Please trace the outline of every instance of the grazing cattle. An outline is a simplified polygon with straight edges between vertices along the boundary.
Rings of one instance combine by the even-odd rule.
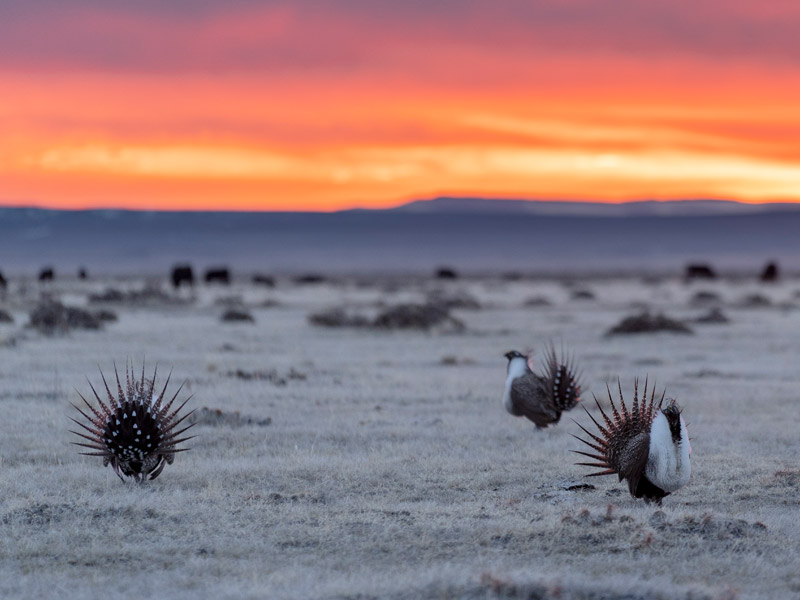
[[[38,279],[39,282],[49,281],[53,281],[55,277],[55,273],[53,267],[45,267],[39,272]]]
[[[502,279],[506,281],[519,281],[523,278],[523,274],[519,272],[515,271],[510,271],[508,272],[502,273]]]
[[[230,285],[230,272],[228,268],[222,267],[217,268],[211,268],[206,270],[204,277],[205,283],[219,283],[225,285]]]
[[[442,267],[437,269],[434,276],[438,279],[442,279],[453,280],[458,278],[458,275],[454,269],[446,267]]]
[[[171,276],[171,280],[174,287],[177,288],[181,287],[183,284],[187,284],[189,287],[193,287],[195,281],[192,267],[186,263],[182,265],[177,265],[172,269]]]
[[[78,278],[81,280],[87,280],[88,278],[88,273],[86,269],[87,268],[81,267],[78,271]]]
[[[264,275],[257,274],[252,277],[252,283],[256,285],[262,285],[270,288],[275,287],[275,280],[273,277]]]
[[[701,279],[715,279],[717,276],[716,272],[707,264],[697,263],[687,265],[685,275],[686,280]]]
[[[779,268],[776,262],[773,261],[768,263],[765,267],[760,276],[760,281],[767,283],[773,283],[779,280]]]
[[[308,274],[299,276],[294,278],[295,283],[300,284],[317,284],[325,282],[325,276],[311,273],[313,274]]]

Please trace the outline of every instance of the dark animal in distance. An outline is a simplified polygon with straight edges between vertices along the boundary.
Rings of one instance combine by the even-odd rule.
[[[711,266],[701,263],[688,264],[685,273],[685,280],[704,279],[714,279],[718,276]]]
[[[257,274],[252,277],[252,283],[256,285],[262,285],[270,288],[275,287],[275,280],[273,277],[264,275]]]
[[[88,279],[88,273],[86,269],[86,268],[81,267],[78,271],[78,277],[80,280],[84,280]]]
[[[319,274],[310,273],[310,274],[301,275],[294,278],[294,282],[298,284],[319,284],[325,282],[325,278],[323,275]]]
[[[228,268],[222,267],[218,268],[211,268],[206,270],[204,277],[204,281],[207,283],[219,283],[225,285],[230,285],[230,272]]]
[[[187,397],[176,409],[171,409],[182,389],[182,384],[167,403],[165,394],[170,380],[169,375],[159,395],[155,390],[157,367],[152,378],[146,378],[143,364],[141,379],[136,379],[132,366],[126,366],[126,385],[124,390],[115,366],[117,396],[112,393],[101,370],[101,376],[108,398],[107,402],[102,400],[91,383],[89,385],[97,401],[97,407],[93,406],[78,392],[79,396],[89,410],[90,415],[74,403],[73,406],[89,423],[69,418],[89,434],[71,431],[85,440],[73,444],[92,450],[81,454],[102,457],[104,466],[110,465],[123,482],[127,476],[138,482],[157,478],[165,465],[173,463],[175,454],[188,450],[177,446],[194,436],[181,437],[192,425],[176,429],[193,411],[179,417],[179,413],[192,396]]]
[[[772,261],[767,264],[764,268],[760,276],[760,281],[766,283],[773,283],[779,280],[779,268],[776,262]]]
[[[454,269],[447,267],[441,267],[436,270],[435,275],[435,279],[446,280],[453,280],[458,279],[458,274]]]
[[[7,281],[1,272],[0,273],[0,291],[1,291],[5,292],[7,288]]]
[[[579,402],[581,389],[580,378],[571,359],[566,359],[557,355],[552,345],[548,350],[544,362],[544,372],[540,375],[532,371],[529,362],[529,357],[514,350],[504,354],[508,361],[506,385],[503,396],[503,402],[507,412],[515,416],[524,416],[533,422],[537,428],[544,428],[559,421],[562,413],[571,409]]]
[[[38,282],[53,281],[55,277],[55,273],[53,267],[46,267],[39,271]]]
[[[595,476],[617,474],[620,481],[626,479],[631,496],[660,504],[663,498],[688,483],[691,473],[690,457],[691,447],[680,407],[671,399],[664,408],[665,390],[657,405],[655,401],[655,385],[648,400],[646,380],[641,401],[638,397],[638,380],[634,385],[634,396],[631,410],[626,407],[619,382],[619,410],[615,404],[609,388],[608,393],[611,410],[611,417],[604,411],[595,397],[595,402],[602,416],[603,426],[583,407],[599,431],[593,433],[577,423],[591,441],[575,436],[579,440],[591,448],[594,452],[572,451],[596,461],[577,464],[602,469],[587,476]]]
[[[176,265],[171,272],[171,280],[174,287],[178,288],[185,284],[191,287],[193,286],[195,281],[194,274],[192,267],[186,263],[182,265]]]

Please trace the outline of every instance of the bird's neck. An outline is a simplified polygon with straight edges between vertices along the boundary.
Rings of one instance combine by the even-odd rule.
[[[523,357],[515,357],[510,360],[508,366],[508,382],[512,381],[518,377],[523,375],[529,370],[528,366],[527,359]]]

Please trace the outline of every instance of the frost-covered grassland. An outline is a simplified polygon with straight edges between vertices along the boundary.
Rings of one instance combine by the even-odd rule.
[[[23,327],[38,286],[12,281],[3,307],[16,321],[0,325],[0,598],[627,598],[800,598],[800,465],[798,461],[800,404],[800,280],[762,287],[753,282],[649,283],[631,279],[580,282],[596,299],[572,299],[573,289],[557,281],[353,282],[300,286],[281,280],[273,291],[244,285],[200,289],[190,305],[106,305],[120,316],[100,332],[78,330],[51,338]],[[573,351],[584,373],[584,403],[592,411],[591,391],[599,396],[620,377],[628,400],[636,376],[654,379],[682,404],[692,437],[693,473],[690,484],[656,507],[631,498],[615,477],[583,479],[586,469],[575,466],[578,428],[571,420],[590,421],[580,408],[545,432],[507,414],[501,404],[507,350],[541,349],[551,339]],[[204,410],[190,446],[156,481],[141,485],[121,482],[98,458],[80,456],[68,432],[76,390],[90,392],[85,376],[99,383],[98,370],[144,358],[165,374],[169,365],[194,397],[189,406],[223,410],[221,419]],[[420,300],[433,288],[471,294],[483,308],[452,311],[467,327],[461,334],[319,328],[308,324],[308,313],[343,304],[369,313],[382,303]],[[690,302],[699,289],[716,293],[730,324],[694,325],[695,335],[662,334],[604,337],[604,331],[645,305],[684,320],[708,311]],[[104,290],[105,282],[57,283],[48,289],[70,305],[85,305],[88,292]],[[238,296],[256,323],[222,323],[219,300]],[[741,299],[757,292],[773,302],[769,306],[739,307]],[[523,306],[530,297],[545,297],[552,306]],[[109,284],[136,288],[140,281]],[[585,482],[596,489],[570,489]]]

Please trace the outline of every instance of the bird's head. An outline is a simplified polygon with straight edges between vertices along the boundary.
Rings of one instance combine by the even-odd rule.
[[[681,433],[682,421],[681,414],[682,410],[674,399],[669,399],[667,406],[661,410],[668,421],[673,442],[679,442],[681,439]]]
[[[503,355],[510,361],[516,358],[522,358],[527,360],[527,357],[518,351],[516,350],[512,350],[508,352]]]

